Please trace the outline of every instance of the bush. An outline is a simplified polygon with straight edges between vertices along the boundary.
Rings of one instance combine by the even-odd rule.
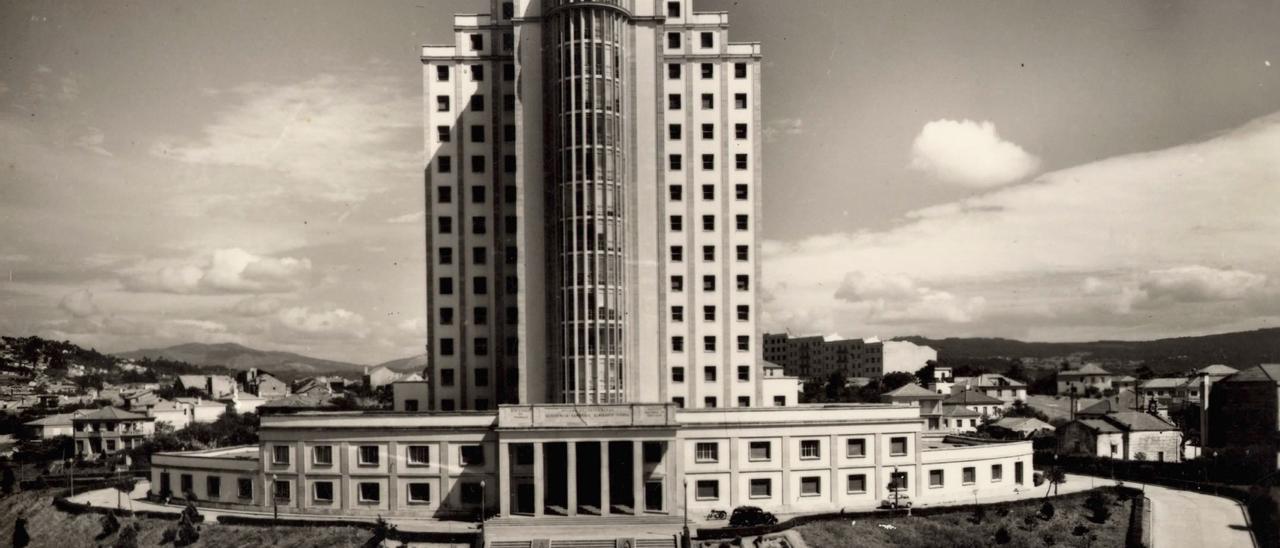
[[[1078,524],[1072,531],[1072,534],[1076,536],[1083,536],[1089,533],[1089,529],[1082,524]]]
[[[1109,497],[1104,494],[1100,491],[1093,491],[1086,500],[1084,506],[1093,513],[1090,519],[1096,523],[1102,523],[1106,522],[1110,515],[1110,506],[1112,502]]]
[[[198,511],[198,510],[192,502],[188,501],[181,514],[182,519],[184,519],[193,523],[198,523],[203,521],[203,517]]]
[[[1056,539],[1051,533],[1047,533],[1042,536],[1042,540],[1046,546],[1054,546],[1056,542]]]
[[[970,521],[975,524],[980,524],[984,521],[985,515],[985,507],[981,505],[975,505],[973,509],[973,513]]]
[[[995,542],[998,544],[1008,544],[1012,540],[1010,534],[1006,528],[1002,526],[997,531],[995,535]]]
[[[734,509],[729,521],[729,527],[751,527],[776,524],[778,521],[775,515],[758,507],[752,506],[741,506]]]
[[[106,513],[101,517],[100,522],[102,530],[96,538],[98,540],[104,539],[112,535],[120,529],[120,522],[113,513]]]
[[[120,534],[112,548],[139,548],[137,536],[138,537],[139,526],[136,522],[125,527],[121,530]]]
[[[199,540],[199,528],[195,525],[196,521],[199,517],[199,513],[191,514],[185,508],[178,523],[176,534],[174,541],[174,545],[178,547],[189,546]],[[189,505],[188,508],[194,511],[194,506]]]
[[[1039,512],[1039,516],[1046,521],[1052,520],[1056,512],[1054,505],[1050,501],[1045,501],[1042,505]]]

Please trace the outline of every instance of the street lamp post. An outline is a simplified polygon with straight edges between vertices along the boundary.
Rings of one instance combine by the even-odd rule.
[[[485,525],[486,497],[486,482],[483,480],[481,480],[480,485],[481,489],[481,493],[482,503],[480,509],[480,522],[481,530],[483,530]]]
[[[684,522],[684,532],[683,530],[685,541],[682,546],[689,546],[690,542],[689,535],[690,537],[688,511],[688,484],[687,479],[683,479],[683,498],[684,502],[683,506]]]

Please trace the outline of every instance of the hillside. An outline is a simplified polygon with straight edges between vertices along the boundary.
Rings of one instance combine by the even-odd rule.
[[[1280,361],[1280,328],[1268,328],[1251,331],[1140,341],[1122,341],[1110,340],[1060,343],[1028,342],[998,338],[957,338],[931,339],[917,336],[896,338],[932,347],[939,351],[939,359],[975,359],[1001,357],[1045,359],[1080,354],[1087,355],[1088,359],[1153,362],[1185,362],[1193,364],[1221,363],[1237,367]]]
[[[428,357],[425,353],[413,356],[389,361],[378,364],[378,366],[384,366],[394,371],[401,373],[421,373],[427,364]]]
[[[205,344],[201,343],[187,343],[163,348],[143,349],[115,354],[123,358],[141,359],[146,358],[161,358],[202,365],[215,365],[237,370],[260,368],[289,380],[301,377],[321,375],[341,375],[353,378],[361,373],[363,366],[356,364],[311,357],[288,352],[259,350],[232,343]]]

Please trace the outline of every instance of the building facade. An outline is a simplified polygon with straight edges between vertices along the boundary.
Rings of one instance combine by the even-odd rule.
[[[876,378],[894,372],[914,373],[937,359],[937,353],[934,349],[907,341],[882,341],[876,338],[854,339],[840,339],[817,336],[791,337],[786,334],[764,334],[762,339],[763,359],[782,366],[788,374],[807,379],[826,379],[835,372],[848,377]]]

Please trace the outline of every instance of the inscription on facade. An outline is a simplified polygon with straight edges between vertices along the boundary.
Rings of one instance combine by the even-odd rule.
[[[505,428],[538,427],[557,428],[592,427],[659,426],[675,425],[673,406],[665,404],[619,404],[615,405],[506,405],[499,408],[499,427]]]

